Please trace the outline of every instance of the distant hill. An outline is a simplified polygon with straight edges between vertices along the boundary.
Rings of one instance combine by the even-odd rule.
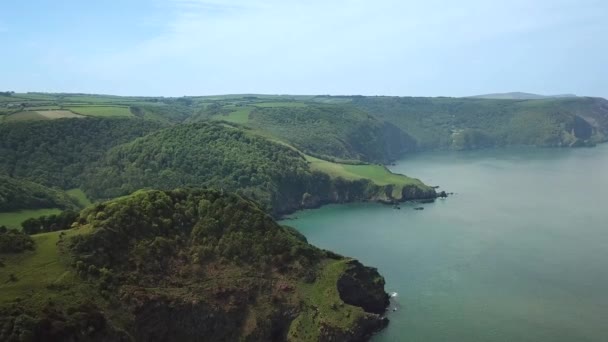
[[[537,94],[521,92],[509,92],[507,93],[497,93],[478,95],[474,96],[470,96],[470,98],[493,99],[509,99],[524,100],[541,99],[560,98],[564,98],[577,97],[576,95],[572,94],[545,95],[541,95]]]

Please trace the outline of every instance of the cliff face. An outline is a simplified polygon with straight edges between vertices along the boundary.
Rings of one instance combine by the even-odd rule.
[[[387,304],[383,278],[376,271],[350,259],[310,246],[300,234],[278,224],[255,204],[240,197],[211,190],[177,190],[173,191],[141,191],[129,196],[90,207],[82,212],[72,237],[61,240],[58,246],[68,254],[58,262],[70,262],[69,270],[53,288],[53,299],[44,307],[37,306],[40,302],[21,299],[13,308],[0,306],[0,339],[10,341],[29,336],[32,340],[54,337],[64,340],[206,341],[362,341],[388,323],[381,316]],[[67,303],[91,302],[81,309]]]
[[[385,283],[384,278],[380,276],[376,269],[364,266],[359,262],[355,260],[349,262],[345,271],[340,277],[337,285],[340,296],[345,303],[361,307],[367,312],[379,314],[383,314],[386,308],[389,304],[389,297],[384,290]]]
[[[390,204],[414,200],[438,198],[437,192],[432,187],[425,185],[421,182],[413,182],[412,184],[400,185],[378,185],[364,179],[351,181],[342,179],[331,179],[325,175],[320,175],[320,182],[303,187],[307,191],[303,193],[290,194],[277,201],[278,206],[274,211],[278,216],[288,214],[300,209],[308,209],[317,208],[324,204],[337,203],[366,202],[376,202]],[[293,200],[301,197],[300,201]]]

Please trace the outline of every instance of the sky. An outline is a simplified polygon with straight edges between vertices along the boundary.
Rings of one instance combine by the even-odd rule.
[[[608,0],[461,0],[457,1],[407,0],[127,0],[86,1],[78,0],[23,0],[6,2],[0,8],[0,90],[93,93],[125,95],[172,96],[257,93],[263,94],[397,95],[402,96],[463,96],[500,92],[520,91],[547,94],[573,93],[579,95],[608,97]]]

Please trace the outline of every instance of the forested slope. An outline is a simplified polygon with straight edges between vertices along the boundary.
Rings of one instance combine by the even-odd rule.
[[[83,178],[82,187],[91,198],[111,198],[127,194],[142,188],[171,189],[178,187],[210,187],[236,192],[261,203],[272,213],[279,214],[328,202],[343,202],[367,200],[400,200],[410,198],[432,198],[436,195],[432,189],[421,184],[414,184],[407,188],[399,189],[400,193],[395,194],[393,185],[379,186],[367,179],[353,180],[336,179],[325,173],[312,170],[303,156],[296,150],[242,130],[214,123],[198,123],[167,128],[110,150],[99,163],[92,165]]]
[[[5,174],[11,177],[25,179],[48,186],[56,186],[65,189],[79,187],[80,178],[85,168],[102,157],[109,148],[130,141],[164,126],[160,123],[146,120],[125,118],[119,119],[85,118],[87,119],[63,119],[48,121],[43,121],[8,123],[0,125],[0,174]]]
[[[82,212],[76,228],[60,236],[58,241],[40,250],[45,241],[35,236],[36,250],[15,258],[6,268],[0,268],[0,278],[43,257],[54,266],[41,281],[34,272],[19,273],[9,282],[0,284],[0,340],[9,341],[26,339],[112,341],[132,340],[183,341],[207,340],[212,341],[315,341],[362,340],[387,324],[381,316],[388,304],[388,296],[384,291],[384,280],[376,271],[357,262],[311,246],[296,230],[281,226],[253,203],[238,196],[215,190],[142,191],[110,202],[98,204]],[[43,237],[55,242],[58,233],[49,233]],[[32,287],[43,286],[41,290],[25,297]]]
[[[292,106],[260,107],[253,109],[249,115],[249,126],[267,132],[280,139],[288,142],[307,154],[327,159],[332,158],[386,163],[397,158],[406,152],[416,150],[416,144],[415,140],[392,124],[379,120],[365,112],[348,106],[309,104],[301,106]]]

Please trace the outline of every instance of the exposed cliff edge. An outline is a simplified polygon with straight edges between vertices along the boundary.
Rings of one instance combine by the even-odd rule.
[[[290,228],[279,225],[254,203],[236,195],[213,190],[176,190],[172,191],[143,191],[84,209],[75,229],[59,237],[56,259],[48,260],[62,265],[55,278],[47,276],[49,294],[44,301],[27,295],[27,284],[23,283],[23,293],[12,293],[0,301],[0,340],[7,341],[26,339],[170,341],[194,341],[203,339],[210,341],[364,341],[388,323],[381,315],[387,305],[383,279],[375,269],[365,267],[358,262],[309,245],[301,235]],[[37,251],[25,257],[35,257]]]

